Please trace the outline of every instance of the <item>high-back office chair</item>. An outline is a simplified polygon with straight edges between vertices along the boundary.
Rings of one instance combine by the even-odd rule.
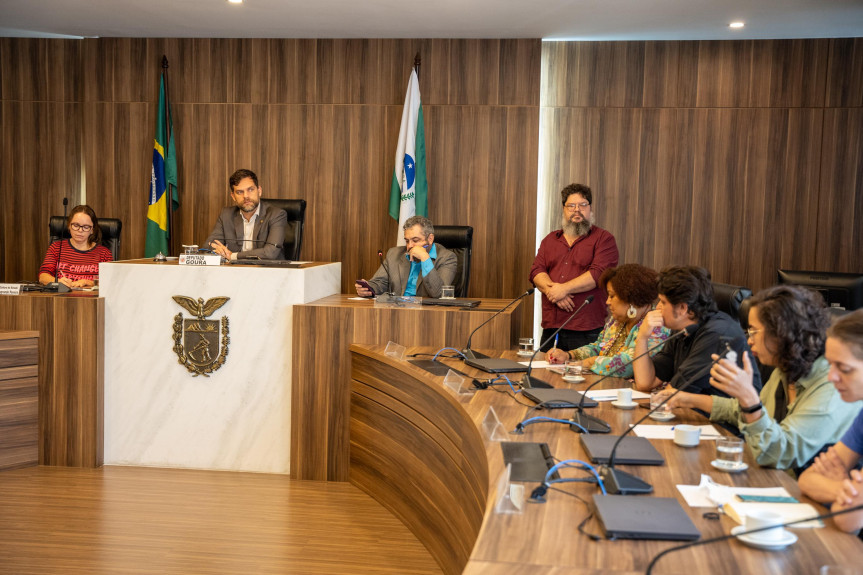
[[[287,223],[283,248],[283,252],[285,259],[295,261],[300,259],[306,206],[306,200],[302,199],[282,199],[264,198],[264,202],[274,207],[280,208],[286,212],[287,216]]]
[[[467,297],[470,277],[470,267],[472,248],[472,240],[473,228],[469,226],[434,225],[434,240],[456,254],[458,263],[454,283],[456,297]]]
[[[721,283],[713,282],[714,294],[714,299],[719,310],[724,312],[740,322],[741,326],[744,330],[748,328],[748,319],[749,305],[747,300],[752,297],[752,292],[749,288]]]
[[[111,251],[113,260],[118,260],[120,251],[120,240],[122,228],[122,224],[121,220],[113,218],[97,218],[97,222],[102,232],[102,245],[106,247]],[[62,216],[51,216],[49,223],[49,244],[62,239],[67,239],[71,237],[66,223],[66,219]]]

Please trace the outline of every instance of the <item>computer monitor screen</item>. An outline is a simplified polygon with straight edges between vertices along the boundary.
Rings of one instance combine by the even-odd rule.
[[[778,270],[778,281],[782,284],[793,284],[812,289],[821,293],[828,307],[842,308],[850,311],[863,308],[863,274],[830,272]]]

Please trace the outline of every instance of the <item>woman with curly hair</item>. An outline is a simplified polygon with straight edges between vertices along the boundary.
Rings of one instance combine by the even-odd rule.
[[[748,341],[753,354],[765,365],[777,367],[759,393],[752,384],[754,363],[747,354],[743,354],[743,368],[725,359],[716,363],[711,370],[710,384],[730,397],[721,397],[680,393],[669,401],[670,407],[692,407],[709,413],[711,421],[729,423],[738,427],[760,466],[800,471],[825,445],[835,443],[850,425],[859,410],[859,405],[844,403],[827,376],[831,366],[824,357],[826,334],[829,318],[820,294],[797,286],[781,285],[763,290],[752,297],[749,318]]]
[[[600,285],[607,293],[606,303],[609,310],[609,316],[601,333],[596,341],[568,352],[555,348],[549,350],[546,357],[550,363],[562,363],[569,359],[581,361],[583,367],[601,375],[613,375],[619,377],[632,377],[632,368],[630,364],[638,331],[644,317],[653,307],[657,299],[658,274],[652,269],[636,264],[625,264],[604,271],[600,278]],[[669,332],[664,328],[659,328],[651,336],[649,347],[654,347],[669,336]]]

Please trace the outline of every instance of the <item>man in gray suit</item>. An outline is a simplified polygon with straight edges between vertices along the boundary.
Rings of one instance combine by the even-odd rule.
[[[231,195],[237,206],[224,208],[221,212],[213,231],[207,239],[205,245],[210,247],[216,253],[229,260],[246,259],[264,259],[269,260],[284,259],[282,247],[285,239],[287,216],[284,210],[261,203],[262,189],[259,185],[256,174],[250,170],[239,169],[228,178]]]
[[[457,267],[457,259],[455,254],[439,244],[434,244],[434,228],[430,219],[420,216],[413,216],[405,221],[403,228],[406,245],[392,248],[388,251],[386,258],[373,277],[367,283],[371,290],[364,286],[365,280],[354,284],[359,296],[366,297],[389,292],[400,295],[440,298],[442,285],[452,285]]]

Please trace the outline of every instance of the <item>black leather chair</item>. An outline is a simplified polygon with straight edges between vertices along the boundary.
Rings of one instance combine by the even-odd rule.
[[[456,297],[467,297],[470,277],[470,270],[473,228],[469,226],[434,225],[434,231],[435,241],[455,253],[458,263],[454,283]]]
[[[113,260],[119,259],[122,224],[121,220],[113,218],[97,218],[97,222],[102,232],[102,245],[106,247],[111,251]],[[62,239],[67,239],[71,237],[66,223],[66,219],[62,216],[51,216],[49,223],[49,244]]]
[[[721,283],[713,282],[714,294],[714,299],[719,310],[726,313],[740,322],[741,326],[745,331],[748,327],[748,321],[749,305],[747,300],[752,297],[752,291],[745,287]]]
[[[287,215],[287,223],[283,248],[283,252],[285,259],[295,261],[300,259],[300,255],[302,243],[305,213],[307,202],[303,199],[282,199],[264,198],[262,201],[267,204],[281,209],[285,211]]]

